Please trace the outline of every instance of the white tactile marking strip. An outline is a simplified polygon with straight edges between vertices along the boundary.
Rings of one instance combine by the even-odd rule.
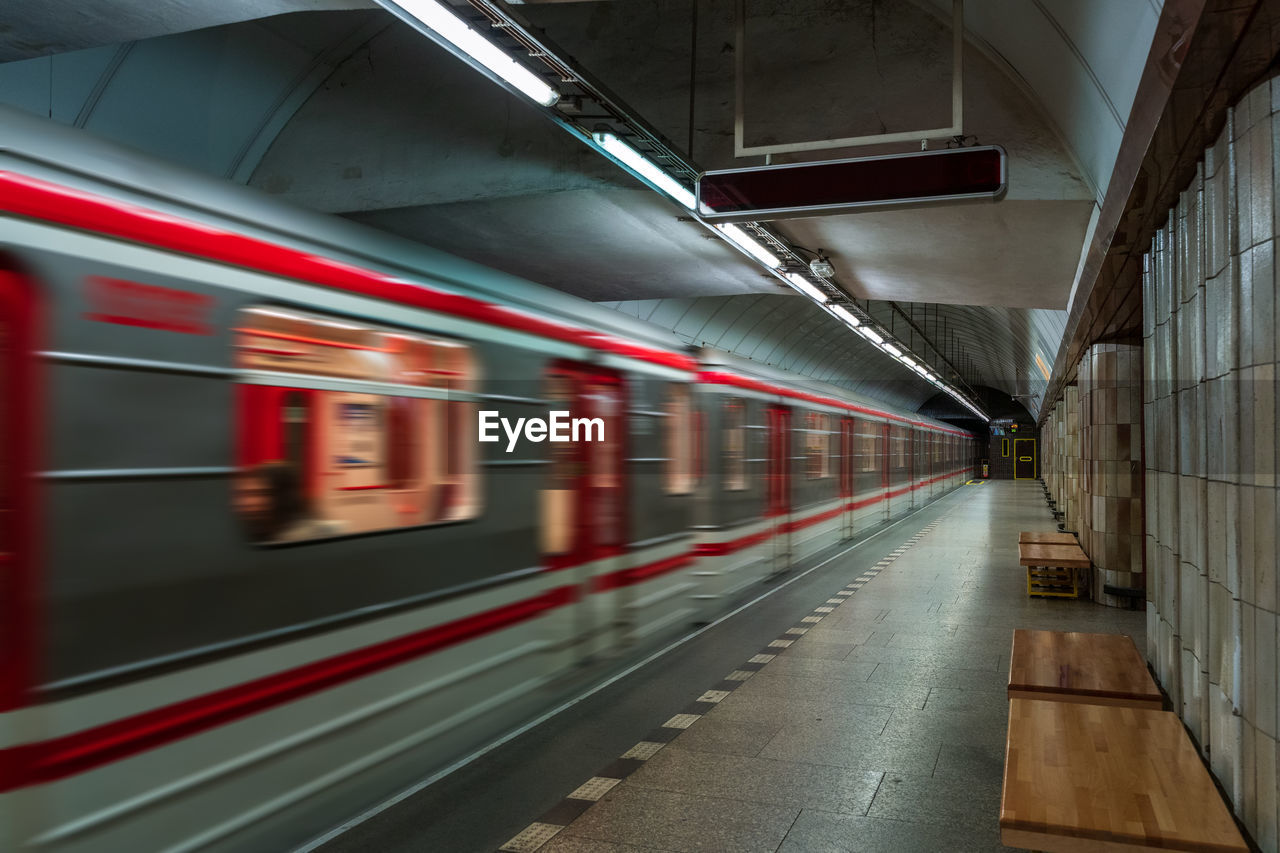
[[[622,781],[621,779],[596,776],[592,778],[568,795],[569,799],[585,800],[594,802],[599,800],[602,796]]]
[[[573,791],[562,801],[562,805],[577,803],[577,807],[554,813],[565,815],[563,822],[553,823],[545,821],[534,822],[500,848],[500,853],[534,853],[574,820],[585,810],[622,782],[631,770],[625,767],[619,770],[620,776],[596,775]],[[754,669],[736,669],[725,676],[720,685],[730,688],[706,690],[695,702],[717,704],[729,696],[732,689],[748,679],[795,641],[791,638],[805,634],[813,624],[822,621],[823,615],[808,615],[799,620],[802,624],[785,630],[783,636],[770,642],[765,650],[750,658],[745,665],[754,665]],[[864,572],[813,612],[820,614],[832,613],[899,556],[915,544],[941,522],[941,517],[927,525],[907,540],[905,544]],[[662,730],[686,730],[704,716],[698,713],[681,713],[672,717],[650,736],[663,740],[645,740],[638,742],[602,772],[608,772],[617,765],[629,761],[635,763],[649,760],[671,740],[671,734],[657,734]]]
[[[647,760],[659,751],[666,744],[661,742],[641,741],[634,746],[620,757],[626,759],[632,759]]]
[[[507,853],[531,853],[542,846],[565,827],[557,825],[535,822],[498,849]]]

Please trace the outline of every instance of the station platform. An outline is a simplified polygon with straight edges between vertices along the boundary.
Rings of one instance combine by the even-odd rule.
[[[439,781],[380,807],[318,846],[327,853],[375,850],[502,850],[511,853],[641,853],[645,851],[985,851],[1001,849],[998,820],[1007,718],[1006,688],[1012,631],[1027,628],[1128,634],[1144,648],[1144,614],[1074,600],[1029,598],[1018,558],[1019,531],[1053,529],[1036,482],[990,481],[967,485],[863,540],[822,555],[785,587],[703,631]]]

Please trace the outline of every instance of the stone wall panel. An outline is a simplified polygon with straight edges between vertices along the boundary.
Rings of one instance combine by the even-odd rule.
[[[1148,599],[1148,655],[1153,668],[1256,842],[1269,853],[1278,851],[1277,738],[1280,733],[1280,593],[1276,530],[1280,525],[1277,367],[1280,339],[1277,329],[1276,239],[1280,213],[1277,188],[1280,127],[1280,85],[1269,82],[1255,88],[1231,111],[1226,129],[1205,154],[1201,170],[1183,193],[1144,261],[1143,388],[1146,559]]]

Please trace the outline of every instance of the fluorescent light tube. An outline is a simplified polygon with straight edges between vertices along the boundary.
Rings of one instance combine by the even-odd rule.
[[[890,343],[886,342],[881,344],[882,349],[897,359],[902,356],[902,352],[897,347]]]
[[[713,226],[722,233],[732,242],[741,248],[757,260],[772,269],[781,266],[781,260],[742,229],[732,224],[717,224]]]
[[[875,344],[878,345],[883,342],[883,338],[880,336],[873,330],[868,327],[864,326],[858,329],[859,333],[865,338]]]
[[[696,203],[694,193],[683,186],[674,178],[614,134],[603,132],[592,135],[595,141],[608,153],[632,171],[686,208],[692,210]]]
[[[830,311],[852,327],[857,328],[860,324],[860,320],[854,315],[841,305],[833,305],[829,307]]]
[[[915,361],[906,355],[901,355],[900,359],[905,365],[914,370],[918,367]]]
[[[500,48],[472,28],[443,4],[434,0],[379,0],[389,10],[402,12],[430,30],[538,104],[550,107],[559,100],[559,92],[534,73],[510,57]]]
[[[797,273],[788,273],[785,277],[794,287],[812,299],[824,305],[828,300],[825,294],[801,275]]]

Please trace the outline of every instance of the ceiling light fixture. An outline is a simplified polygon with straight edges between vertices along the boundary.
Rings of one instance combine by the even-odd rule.
[[[726,236],[729,240],[749,254],[758,261],[771,269],[776,269],[783,263],[777,256],[742,229],[736,225],[730,224],[715,224],[715,228]]]
[[[807,296],[821,304],[825,304],[828,300],[827,295],[798,273],[788,273],[785,277],[792,286]]]
[[[486,70],[494,77],[544,107],[551,107],[561,100],[561,93],[540,76],[514,59],[495,43],[485,37],[439,0],[375,0],[378,4],[457,55]],[[668,196],[687,209],[696,209],[695,194],[659,166],[611,132],[592,133],[592,141],[604,152],[650,186]],[[812,299],[867,339],[949,393],[980,417],[987,419],[982,412],[911,359],[860,320],[844,306],[830,304],[827,294],[799,273],[789,273],[784,276],[793,287]],[[714,227],[732,243],[776,274],[783,265],[781,258],[766,245],[737,225],[717,222]],[[816,253],[811,250],[802,250],[815,255],[809,264],[810,274],[821,279],[833,278],[836,269],[820,248]]]
[[[382,6],[416,27],[425,29],[428,35],[443,40],[540,105],[550,107],[560,99],[560,93],[536,74],[510,57],[494,43],[485,38],[443,4],[434,0],[377,0]]]
[[[855,329],[859,327],[861,323],[857,316],[853,314],[842,305],[829,305],[829,310],[836,316]]]
[[[686,208],[692,210],[696,203],[694,193],[685,187],[638,151],[623,141],[613,133],[601,132],[593,134],[593,138],[602,149],[639,177]]]

